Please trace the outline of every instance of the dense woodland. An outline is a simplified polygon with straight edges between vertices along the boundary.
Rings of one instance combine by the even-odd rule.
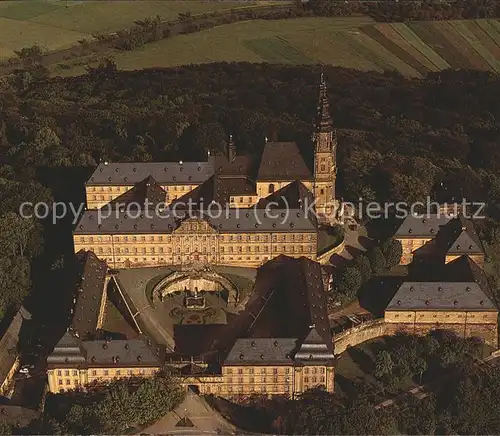
[[[378,1],[354,1],[332,0],[310,0],[307,5],[316,15],[325,16],[347,16],[357,14],[369,15],[377,21],[392,22],[411,20],[448,20],[482,18],[494,18],[500,16],[500,4],[495,0],[471,0],[445,1],[426,0],[422,1],[400,1],[396,0]]]
[[[1,312],[20,303],[29,285],[29,264],[41,251],[44,238],[39,223],[20,220],[14,215],[23,201],[40,201],[52,198],[79,203],[83,198],[83,183],[100,160],[121,161],[177,160],[205,159],[208,149],[224,151],[229,133],[233,134],[239,153],[260,154],[266,136],[271,140],[296,140],[307,160],[311,163],[313,148],[310,139],[317,102],[319,67],[289,67],[261,64],[214,64],[162,70],[119,72],[111,61],[83,76],[72,78],[41,79],[31,70],[22,70],[0,82],[0,197],[2,201],[0,220],[2,239],[0,278]],[[348,200],[409,201],[424,200],[429,195],[441,201],[465,197],[470,201],[487,201],[491,217],[497,218],[500,210],[500,150],[498,146],[500,110],[497,100],[500,90],[500,79],[490,73],[466,71],[433,73],[423,80],[411,80],[394,73],[367,73],[325,66],[334,121],[338,131],[338,195]],[[45,225],[45,243],[54,233],[60,240],[49,242],[42,258],[41,279],[47,270],[61,268],[61,256],[71,253],[70,222],[66,228]],[[498,244],[500,236],[487,225],[484,232],[487,243]]]

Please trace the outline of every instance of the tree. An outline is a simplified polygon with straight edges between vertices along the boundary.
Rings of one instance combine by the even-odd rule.
[[[362,284],[362,279],[361,274],[358,268],[352,265],[346,265],[338,274],[334,274],[333,278],[336,291],[344,297],[350,300],[354,298],[359,290]]]
[[[386,261],[380,248],[376,246],[368,252],[368,257],[374,275],[381,275],[385,271]]]
[[[362,253],[357,256],[356,256],[354,260],[354,264],[358,269],[361,275],[363,284],[365,282],[366,282],[372,278],[373,272],[371,266],[370,261],[367,256],[363,253]]]
[[[384,254],[386,262],[386,267],[390,269],[400,263],[403,251],[402,249],[402,245],[400,241],[395,239],[391,239]]]
[[[376,358],[375,365],[375,373],[374,373],[377,378],[381,378],[387,375],[391,374],[394,368],[394,363],[389,352],[384,350],[378,354]]]

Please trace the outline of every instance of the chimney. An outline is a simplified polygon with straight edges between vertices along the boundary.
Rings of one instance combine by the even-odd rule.
[[[232,162],[235,160],[236,154],[236,148],[234,143],[232,134],[229,135],[228,152],[228,159],[231,163]]]

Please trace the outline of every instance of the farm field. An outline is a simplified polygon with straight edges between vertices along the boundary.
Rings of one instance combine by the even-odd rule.
[[[465,20],[442,22],[419,22],[390,24],[376,23],[368,17],[337,17],[333,18],[303,18],[273,21],[259,20],[231,24],[188,35],[183,35],[153,43],[131,52],[116,52],[114,56],[118,68],[128,70],[155,67],[165,67],[188,64],[227,61],[239,61],[296,64],[322,63],[362,70],[397,71],[405,76],[420,77],[429,72],[453,68],[489,70],[500,74],[500,22],[496,20]],[[67,66],[54,72],[65,76],[85,72],[83,66]]]
[[[225,9],[252,6],[252,2],[227,1],[221,2],[216,2],[192,0],[185,1],[169,0],[131,0],[127,1],[115,0],[110,1],[102,0],[92,1],[31,0],[27,1],[0,1],[0,26],[2,38],[0,40],[0,59],[14,56],[14,51],[37,43],[45,50],[61,49],[77,44],[78,40],[85,38],[90,39],[94,33],[114,31],[132,26],[134,21],[159,15],[163,20],[175,19],[180,13],[190,12],[194,14]],[[273,4],[277,3],[272,1],[257,1],[258,5]]]

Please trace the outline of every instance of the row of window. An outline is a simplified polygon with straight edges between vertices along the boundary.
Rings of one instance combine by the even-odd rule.
[[[87,186],[87,192],[126,192],[132,188],[132,186]],[[197,185],[171,185],[161,187],[166,191],[190,191],[196,188]]]
[[[159,247],[157,250],[156,247],[128,248],[116,247],[114,255],[118,256],[121,254],[148,254],[152,255],[165,253],[172,254],[173,251],[171,247]],[[281,246],[274,246],[272,252],[277,253],[312,253],[315,251],[315,247],[309,245],[305,246],[301,245],[296,246],[290,245],[291,246],[285,245]],[[227,247],[227,253],[269,253],[270,251],[268,246],[262,247],[262,252],[260,246],[240,246],[232,247]],[[102,247],[80,247],[85,250],[89,250],[99,255],[106,254],[110,255],[113,253],[111,247],[104,248]],[[185,247],[184,254],[197,253],[207,254],[207,247],[196,248],[189,247]],[[212,246],[211,251],[212,255],[216,253],[216,247]],[[220,253],[225,253],[226,251],[225,247],[220,247]],[[181,247],[177,247],[175,252],[179,254],[181,253]]]
[[[288,242],[315,241],[315,234],[303,235],[305,234],[284,234],[278,235],[274,234],[271,239],[269,235],[221,235],[217,236],[185,235],[180,236],[174,235],[164,235],[138,236],[82,236],[78,239],[80,243],[91,242],[117,242],[162,242],[178,244],[187,240],[217,243],[217,239],[221,242],[268,242],[272,240],[272,242]]]
[[[304,374],[319,374],[317,373],[325,374],[326,370],[324,367],[316,368],[317,367],[312,368],[304,367]],[[237,368],[237,374],[254,374],[256,369],[251,367],[249,368]],[[269,373],[276,374],[280,373],[279,368],[272,368],[272,372],[270,369],[264,367],[259,369],[260,374],[265,374]],[[233,374],[233,368],[226,368],[226,374]],[[284,374],[290,374],[291,370],[290,368],[284,368]]]
[[[406,318],[411,318],[413,317],[413,313],[408,313],[407,315],[405,314],[394,314],[394,318],[399,318],[401,315],[401,318],[408,317]],[[469,312],[467,315],[467,318],[476,318],[480,316]],[[446,317],[444,318],[449,318],[451,317],[450,313],[445,315],[439,315],[439,318]],[[425,316],[429,316],[429,314],[427,313],[420,313],[419,316],[421,318]],[[454,316],[458,318],[462,318],[463,314],[459,313],[458,314],[454,314]],[[490,315],[486,314],[484,314],[481,316],[485,319],[489,318]],[[438,318],[438,314],[433,314],[432,317],[434,318]]]

